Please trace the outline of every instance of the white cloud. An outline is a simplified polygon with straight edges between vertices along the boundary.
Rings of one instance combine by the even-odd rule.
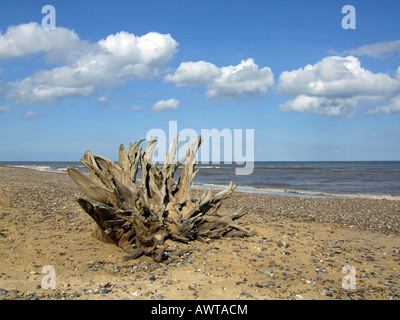
[[[391,99],[388,105],[384,106],[380,106],[374,109],[369,109],[367,112],[367,114],[378,114],[382,113],[387,114],[396,113],[400,112],[400,95],[397,95]]]
[[[173,82],[178,86],[186,85],[207,84],[207,90],[206,95],[211,98],[219,99],[221,98],[248,99],[261,96],[268,92],[268,87],[274,85],[274,78],[271,69],[267,67],[261,69],[255,64],[253,59],[249,58],[246,61],[242,60],[241,63],[235,66],[228,66],[219,68],[213,64],[204,61],[192,62],[184,62],[178,67],[174,74],[167,75],[165,78],[166,81]]]
[[[400,52],[400,40],[393,40],[395,41],[380,42],[372,44],[361,46],[357,48],[346,50],[341,53],[337,53],[332,50],[329,52],[341,55],[369,56],[375,58],[383,58],[381,59],[387,58],[391,56],[396,52]]]
[[[366,101],[371,102],[375,102],[392,97],[400,91],[400,78],[391,78],[389,75],[381,73],[374,73],[361,67],[360,61],[354,56],[341,57],[337,56],[330,56],[325,58],[313,65],[308,65],[297,70],[282,72],[279,78],[278,85],[278,91],[283,94],[297,96],[294,100],[290,100],[280,106],[280,111],[310,111],[316,113],[330,115],[344,115],[351,116],[359,104]]]
[[[294,100],[290,100],[279,106],[280,111],[294,111],[299,112],[308,111],[319,114],[323,114],[333,116],[346,115],[350,117],[354,113],[357,103],[357,99],[352,98],[348,99],[335,98],[317,97],[313,96],[299,95]]]
[[[15,26],[10,26],[4,35],[0,35],[0,60],[4,60],[36,53],[43,52],[53,55],[64,55],[72,49],[77,49],[78,46],[82,44],[78,36],[74,31],[61,27],[45,30],[35,22],[31,22],[26,24],[22,24]]]
[[[390,77],[389,75],[380,73],[374,73],[361,67],[360,62],[356,57],[350,56],[344,57],[330,56],[313,65],[308,65],[304,68],[288,72],[287,70],[281,74],[279,79],[278,88],[281,93],[292,95],[304,94],[308,95],[330,97],[352,97],[355,95],[376,95],[380,96],[385,95],[391,95],[399,89],[399,81]]]
[[[172,99],[166,100],[161,100],[156,103],[155,104],[152,108],[153,111],[158,112],[162,112],[170,110],[177,110],[179,107],[179,101],[173,98]]]
[[[114,56],[128,63],[142,64],[148,66],[162,66],[172,59],[177,47],[178,43],[172,38],[170,34],[162,34],[155,32],[151,32],[139,37],[127,32],[122,31],[114,35],[109,35],[105,40],[101,40],[98,42],[101,47]]]
[[[230,66],[221,68],[222,74],[208,85],[209,87],[206,95],[213,98],[230,98],[247,99],[264,95],[268,92],[268,86],[272,86],[274,83],[273,74],[270,68],[266,67],[259,69],[251,58],[246,60],[247,61],[242,60],[241,63],[235,66]]]
[[[164,79],[168,82],[174,82],[177,86],[194,85],[204,84],[208,83],[216,78],[221,75],[221,71],[218,67],[211,63],[203,61],[196,62],[182,62],[173,75],[167,75]]]
[[[20,103],[50,103],[58,101],[58,99],[69,96],[82,96],[87,97],[93,94],[98,86],[115,86],[134,79],[152,78],[161,76],[165,68],[165,64],[172,58],[176,51],[178,44],[169,34],[161,34],[153,32],[140,36],[125,32],[119,32],[84,48],[74,54],[70,54],[66,64],[49,70],[43,70],[33,73],[30,77],[7,84],[7,90],[6,97]],[[55,46],[44,49],[45,45],[34,46],[29,40],[27,46],[22,50],[16,51],[13,55],[21,55],[41,51],[52,53],[59,47]],[[12,39],[19,39],[24,37],[27,33],[24,28],[17,26],[14,31],[5,36],[8,42],[12,42]],[[45,34],[60,29],[59,28],[52,30],[40,31]],[[35,30],[38,27],[34,24],[29,26]],[[6,52],[2,46],[0,52]],[[16,48],[21,48],[20,44]],[[3,44],[7,42],[4,39]]]
[[[20,81],[13,82],[8,84],[9,91],[6,95],[7,98],[19,103],[55,103],[61,98],[71,96],[81,96],[88,97],[95,92],[95,86],[87,82],[85,86],[82,82],[78,80],[74,84],[71,78],[71,83],[67,83],[69,79],[65,77],[66,82],[64,85],[61,81],[57,82],[51,82],[51,79],[62,78],[62,75],[66,73],[62,72],[64,70],[58,70],[61,72],[55,72],[53,71],[42,71],[35,74],[31,77],[26,78]],[[77,83],[82,83],[82,87]]]

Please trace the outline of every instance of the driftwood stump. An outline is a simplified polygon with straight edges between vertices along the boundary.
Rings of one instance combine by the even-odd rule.
[[[88,176],[72,168],[68,168],[68,173],[72,180],[76,183],[89,199],[78,197],[77,200],[81,207],[93,218],[97,225],[92,234],[96,239],[109,243],[115,244],[129,254],[127,259],[135,259],[142,255],[151,256],[156,262],[167,258],[165,241],[169,239],[186,243],[192,240],[198,240],[203,241],[214,238],[241,236],[249,235],[248,231],[233,222],[244,214],[243,208],[237,212],[226,216],[220,216],[216,212],[220,205],[222,200],[228,197],[237,186],[231,183],[227,189],[215,194],[210,189],[206,191],[197,190],[197,196],[191,197],[191,190],[192,182],[198,170],[194,171],[195,163],[195,156],[202,140],[200,136],[195,139],[191,147],[186,141],[187,152],[186,156],[178,162],[174,163],[177,150],[178,136],[173,140],[166,155],[166,159],[162,168],[151,162],[152,157],[157,141],[151,138],[143,154],[140,144],[144,139],[130,145],[128,154],[122,144],[119,149],[119,160],[118,164],[102,156],[94,155],[87,151],[81,161],[88,170]],[[183,163],[184,165],[178,181],[174,181],[174,174]],[[140,183],[135,181],[140,161],[141,168],[141,178]]]

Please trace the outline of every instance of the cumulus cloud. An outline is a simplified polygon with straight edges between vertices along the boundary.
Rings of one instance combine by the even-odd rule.
[[[355,95],[378,95],[378,96],[391,94],[399,89],[399,81],[390,77],[389,75],[380,73],[374,73],[361,67],[360,61],[354,56],[341,57],[335,56],[330,56],[313,65],[308,65],[304,68],[291,71],[286,71],[281,74],[279,79],[278,88],[281,93],[293,95],[303,94],[316,96],[333,97],[351,97]]]
[[[274,77],[270,68],[266,67],[260,69],[255,63],[253,59],[250,58],[246,60],[242,60],[240,64],[234,66],[218,67],[213,64],[204,61],[192,62],[183,62],[177,69],[174,74],[166,75],[165,80],[169,82],[174,82],[177,86],[190,85],[207,84],[207,90],[206,95],[211,98],[219,99],[223,98],[244,99],[248,99],[264,95],[268,92],[268,87],[274,85]]]
[[[352,98],[348,99],[336,98],[316,97],[314,96],[298,95],[294,100],[290,100],[279,106],[281,111],[295,111],[299,112],[308,111],[319,114],[323,114],[331,116],[347,115],[350,116],[352,115],[357,105],[357,99]]]
[[[0,35],[0,60],[4,60],[42,52],[46,53],[51,57],[63,55],[64,56],[72,49],[76,49],[85,42],[80,41],[78,36],[74,31],[61,27],[54,29],[45,30],[35,22],[25,24],[21,24],[16,26],[10,26],[4,35]]]
[[[221,75],[221,71],[218,67],[211,63],[203,61],[196,62],[185,62],[181,63],[177,69],[174,74],[170,74],[165,77],[166,82],[174,82],[177,86],[194,85],[204,84],[208,83]]]
[[[367,111],[367,114],[376,114],[383,113],[385,114],[396,113],[400,112],[400,95],[397,95],[391,99],[388,105],[383,106],[379,106],[374,109],[372,108]]]
[[[313,65],[308,65],[297,70],[283,72],[279,77],[278,86],[278,91],[284,94],[296,96],[295,100],[290,100],[280,106],[280,111],[310,111],[316,113],[330,115],[344,115],[351,116],[359,104],[363,102],[376,102],[395,96],[400,90],[400,84],[399,77],[393,78],[386,74],[380,73],[374,73],[361,67],[360,61],[354,56],[341,57],[337,56],[330,56],[325,58]]]
[[[179,101],[173,98],[172,99],[166,100],[161,100],[154,104],[154,105],[152,108],[153,111],[158,112],[162,112],[170,110],[177,110],[179,107]]]
[[[365,56],[369,56],[375,58],[379,58],[383,59],[387,58],[391,56],[396,52],[400,52],[400,40],[393,40],[395,41],[380,42],[372,44],[361,46],[357,48],[352,49],[343,51],[342,53],[338,53],[332,50],[329,52],[343,56],[346,55]]]
[[[69,59],[65,65],[48,70],[41,70],[24,79],[8,83],[6,97],[20,103],[49,103],[58,101],[58,99],[69,96],[82,96],[87,97],[93,94],[98,86],[115,86],[130,80],[159,77],[164,71],[166,63],[174,56],[178,43],[168,34],[161,34],[154,32],[139,36],[123,31],[108,37],[86,47],[73,55],[74,59]],[[0,53],[3,53],[3,59],[40,51],[52,53],[60,47],[56,45],[46,47],[47,42],[36,46],[29,41],[26,47],[21,47],[19,39],[27,35],[25,25],[14,28],[12,32],[8,30],[2,41],[0,37]],[[6,43],[12,43],[14,38],[16,43],[14,53],[6,55]],[[42,30],[41,33],[45,35],[62,28],[57,27],[56,29]],[[37,24],[27,24],[32,28],[37,32]]]
[[[170,34],[162,34],[155,32],[151,32],[139,37],[127,32],[122,31],[114,35],[109,35],[105,40],[101,40],[98,42],[100,46],[113,56],[118,57],[122,60],[128,63],[143,64],[147,66],[162,66],[168,62],[173,56],[176,50],[178,43],[172,38]]]
[[[249,59],[241,61],[241,63],[235,66],[230,66],[221,68],[222,74],[208,85],[209,87],[206,95],[213,98],[223,98],[230,97],[242,99],[246,99],[261,96],[268,92],[268,86],[274,85],[273,74],[270,68],[266,67],[259,69],[252,59]]]

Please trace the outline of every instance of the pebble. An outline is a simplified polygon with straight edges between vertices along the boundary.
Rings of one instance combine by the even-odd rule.
[[[270,223],[274,230],[265,237],[260,234],[248,240],[225,240],[216,246],[217,242],[210,242],[209,251],[201,244],[192,247],[192,253],[181,254],[181,260],[165,265],[138,260],[130,265],[120,264],[118,248],[114,257],[108,256],[107,261],[96,258],[96,253],[87,259],[94,259],[87,264],[77,265],[80,272],[90,274],[98,279],[110,279],[113,283],[105,280],[95,289],[94,282],[80,293],[67,292],[72,288],[64,286],[65,291],[45,291],[40,285],[32,286],[31,292],[0,289],[0,299],[24,299],[28,300],[47,299],[72,299],[82,296],[86,299],[98,298],[94,295],[108,295],[107,298],[113,298],[123,291],[132,298],[145,295],[147,299],[167,299],[169,295],[161,290],[167,286],[195,297],[204,297],[205,292],[217,291],[223,297],[228,297],[232,284],[236,290],[247,288],[239,295],[248,298],[255,298],[259,295],[276,293],[276,297],[304,299],[304,295],[308,298],[311,292],[338,299],[400,299],[399,286],[400,275],[397,267],[390,270],[383,270],[381,261],[392,259],[400,262],[400,248],[384,248],[374,251],[373,246],[360,244],[356,247],[354,240],[346,237],[333,243],[314,237],[312,230],[297,235],[295,229],[287,230],[288,224],[275,223],[282,217],[289,218],[299,222],[310,221],[332,222],[332,226],[354,226],[352,233],[356,229],[384,232],[389,236],[400,235],[400,207],[398,201],[359,199],[312,199],[291,197],[255,195],[237,193],[230,202],[225,203],[227,208],[236,208],[244,204],[253,212],[246,220],[249,225],[258,219],[262,222]],[[51,223],[55,230],[76,232],[74,228],[85,226],[88,242],[93,241],[89,235],[93,221],[73,203],[77,188],[64,176],[40,180],[47,175],[33,172],[31,177],[40,177],[32,184],[26,176],[18,177],[18,170],[13,171],[13,175],[8,178],[0,172],[0,195],[11,194],[14,200],[9,206],[22,214],[17,215],[7,212],[0,212],[1,223],[8,223],[10,230],[0,230],[0,240],[5,242],[4,249],[19,249],[21,236],[14,236],[12,232],[24,225],[43,226],[42,222]],[[344,291],[341,287],[341,262],[357,265],[357,291]],[[54,255],[58,259],[72,258],[71,246],[66,249],[57,249],[49,255],[46,248],[37,243],[29,247],[38,264],[40,259]],[[289,249],[295,256],[298,243],[312,242],[309,256],[303,261],[304,265],[292,266],[293,258],[285,253],[284,249]],[[252,252],[249,269],[236,270],[235,260],[221,265],[220,254],[236,259],[247,259],[248,251]],[[190,272],[196,272],[190,280],[177,278],[180,273]],[[40,273],[27,269],[29,279]],[[249,280],[242,278],[253,271],[257,278],[248,276]],[[16,189],[17,183],[12,179],[19,179],[24,182]],[[231,286],[219,281],[227,281],[233,275]],[[322,282],[335,276],[334,282]],[[221,285],[225,285],[227,290],[220,291]],[[152,286],[146,287],[149,281],[154,282]],[[76,219],[77,214],[86,218]],[[45,203],[51,205],[44,210]],[[3,252],[11,256],[14,252]],[[314,271],[319,275],[313,279]],[[121,290],[123,280],[126,286]],[[88,254],[94,253],[89,247]],[[298,255],[302,254],[302,250],[297,250]],[[170,274],[162,275],[162,270]],[[302,288],[298,292],[297,284]],[[117,291],[114,283],[118,283]]]
[[[243,291],[239,294],[242,295],[243,295],[247,297],[248,298],[254,297],[253,296],[250,292],[244,291]]]
[[[275,275],[274,274],[273,270],[264,270],[263,273],[264,274],[271,276]]]

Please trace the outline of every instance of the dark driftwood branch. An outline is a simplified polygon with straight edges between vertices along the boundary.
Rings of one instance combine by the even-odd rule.
[[[244,211],[240,210],[236,213],[220,217],[216,213],[223,200],[227,198],[235,189],[237,185],[231,183],[226,190],[213,194],[212,189],[204,191],[197,191],[197,197],[191,197],[191,185],[198,170],[194,171],[195,163],[195,156],[202,141],[201,135],[195,139],[191,147],[186,141],[187,153],[184,158],[175,163],[178,141],[178,136],[173,140],[166,155],[165,163],[161,169],[152,162],[152,157],[157,141],[151,139],[142,155],[141,140],[130,145],[127,153],[122,144],[119,149],[119,160],[117,164],[105,157],[94,155],[87,151],[81,161],[88,170],[88,176],[72,168],[68,168],[68,173],[71,178],[81,189],[89,199],[81,198],[76,199],[80,205],[93,219],[96,223],[96,228],[92,235],[102,241],[115,244],[128,253],[128,258],[134,259],[143,255],[151,256],[155,261],[160,261],[164,258],[167,247],[164,240],[171,239],[175,241],[188,242],[192,240],[199,240],[203,241],[214,238],[241,236],[249,235],[248,231],[233,222],[243,216]],[[184,163],[181,174],[177,182],[174,179],[175,171]],[[136,178],[140,162],[141,169],[141,182],[137,183]]]

